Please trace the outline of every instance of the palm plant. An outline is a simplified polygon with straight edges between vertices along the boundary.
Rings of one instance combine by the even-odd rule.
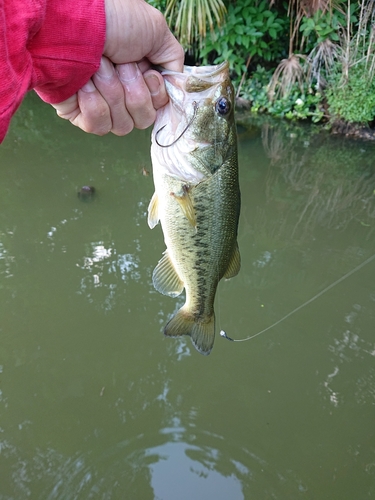
[[[327,84],[327,78],[332,80],[332,77],[336,63],[340,60],[342,52],[340,45],[333,42],[328,38],[318,43],[314,48],[313,48],[308,57],[309,63],[309,72],[308,79],[310,84],[315,81],[318,89],[324,89]]]
[[[373,0],[360,0],[360,7],[358,24],[354,32],[350,14],[351,11],[350,0],[348,0],[347,13],[347,25],[342,27],[342,35],[343,55],[342,59],[343,65],[343,74],[347,80],[349,74],[350,68],[360,64],[364,64],[367,74],[369,80],[373,80],[375,71],[375,6]]]
[[[301,92],[303,92],[303,83],[311,73],[309,64],[310,60],[301,54],[295,53],[294,49],[298,42],[298,38],[301,22],[304,17],[309,17],[319,10],[323,12],[327,11],[331,5],[331,0],[289,0],[288,13],[290,21],[289,48],[289,53],[288,58],[282,60],[276,69],[269,85],[268,90],[269,99],[272,101],[276,99],[280,96],[287,97],[290,93],[296,83],[299,85]]]
[[[207,25],[213,33],[215,22],[219,27],[223,22],[226,10],[223,0],[167,0],[165,15],[169,24],[173,29],[180,41],[186,48],[190,48],[194,42],[202,43],[207,33]]]
[[[304,55],[291,53],[287,59],[283,59],[277,67],[273,75],[270,83],[268,87],[268,95],[270,100],[272,101],[280,97],[284,98],[288,96],[296,83],[298,84],[302,94],[303,91],[304,69],[300,61],[305,59]]]

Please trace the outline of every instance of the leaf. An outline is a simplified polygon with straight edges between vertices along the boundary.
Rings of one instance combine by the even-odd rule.
[[[243,37],[242,42],[243,46],[247,49],[249,48],[250,42],[250,38],[248,37]]]

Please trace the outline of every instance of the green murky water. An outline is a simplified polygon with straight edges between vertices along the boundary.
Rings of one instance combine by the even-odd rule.
[[[231,343],[218,335],[210,357],[199,356],[188,340],[164,339],[161,328],[183,300],[164,297],[153,289],[150,275],[164,248],[160,226],[151,232],[146,223],[147,205],[153,191],[151,176],[142,175],[143,169],[150,170],[149,131],[133,133],[125,138],[89,136],[53,116],[54,112],[30,95],[13,122],[12,130],[0,150],[0,499],[155,499],[162,500],[319,499],[361,500],[375,497],[375,260],[269,331],[245,343]],[[220,284],[216,305],[218,327],[237,339],[253,335],[287,314],[375,253],[375,145],[314,134],[312,130],[266,125],[240,128],[240,165],[243,202],[239,234],[243,265],[238,278]],[[87,204],[76,197],[79,186],[95,185],[98,196]]]

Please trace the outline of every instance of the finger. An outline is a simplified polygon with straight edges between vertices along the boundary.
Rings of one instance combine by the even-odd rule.
[[[79,115],[80,111],[78,104],[78,95],[74,94],[73,96],[62,102],[57,104],[51,104],[56,110],[58,116],[64,119],[71,120],[75,119]]]
[[[157,110],[167,104],[168,100],[169,100],[165,85],[164,80],[161,74],[154,70],[147,70],[143,75],[145,81],[150,93],[153,106],[155,110]]]
[[[103,135],[111,131],[112,127],[112,121],[109,107],[104,98],[96,88],[91,79],[78,91],[78,104],[81,112],[75,119],[71,120],[72,123],[86,132],[98,135]]]
[[[109,108],[112,124],[111,132],[120,136],[128,134],[133,129],[134,125],[133,120],[126,109],[125,102],[125,96],[124,89],[117,73],[111,61],[109,61],[106,57],[102,57],[99,69],[92,77],[93,82],[105,100]]]
[[[109,111],[107,104],[90,79],[85,86],[70,98],[60,103],[51,105],[56,109],[58,116],[69,121],[76,126],[87,132],[99,135],[104,135],[110,131],[111,120],[108,121]]]
[[[117,65],[116,68],[121,82],[125,91],[125,101],[126,107],[134,122],[135,127],[139,129],[144,129],[150,126],[155,120],[156,114],[151,97],[149,89],[147,86],[142,74],[136,63],[127,63],[125,64]]]
[[[151,69],[151,64],[149,60],[145,58],[142,59],[138,61],[137,62],[138,67],[142,74],[144,74],[147,70]]]

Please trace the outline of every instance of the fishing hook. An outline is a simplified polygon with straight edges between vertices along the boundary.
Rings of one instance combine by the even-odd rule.
[[[176,143],[184,134],[188,129],[192,123],[196,116],[197,111],[198,107],[198,103],[195,101],[193,102],[194,110],[193,115],[191,119],[181,133],[171,144],[165,145],[160,144],[157,138],[158,134],[162,130],[167,126],[165,125],[158,130],[155,135],[155,141],[159,147],[165,148],[170,147]]]

